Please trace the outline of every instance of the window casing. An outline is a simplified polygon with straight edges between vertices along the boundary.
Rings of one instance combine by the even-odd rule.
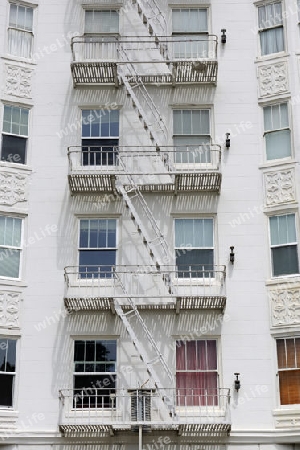
[[[9,18],[8,37],[8,54],[19,57],[30,58],[32,57],[33,45],[33,7],[24,6],[19,4],[11,3],[10,6]]]
[[[22,219],[12,217],[8,216],[0,215],[0,277],[19,279],[20,277],[20,270],[22,246]]]
[[[272,274],[274,277],[287,275],[298,274],[299,272],[298,250],[295,221],[295,214],[285,214],[287,215],[273,216],[269,218],[270,228],[271,253],[272,263]]]
[[[285,50],[284,35],[283,25],[282,10],[282,2],[274,2],[269,4],[258,7],[258,21],[260,42],[261,54],[263,56],[267,55],[281,52]]]
[[[88,166],[92,165],[111,166],[117,164],[117,160],[119,140],[119,110],[105,110],[82,110],[82,164]]]
[[[173,48],[173,55],[175,59],[207,58],[209,56],[208,29],[208,10],[205,8],[177,8],[172,10],[172,34],[174,43]]]
[[[218,405],[218,373],[217,350],[217,340],[195,340],[191,341],[176,341],[176,374],[177,406],[214,406]]]
[[[22,164],[26,164],[26,151],[28,135],[28,127],[29,111],[28,109],[9,105],[4,105],[3,125],[2,132],[1,155],[1,160],[3,161]]]
[[[179,164],[196,164],[211,163],[211,158],[210,146],[211,142],[210,119],[210,109],[188,109],[178,110],[173,110],[173,141],[175,149],[175,162]]]
[[[0,407],[13,407],[14,387],[15,383],[16,367],[16,340],[12,339],[0,338]]]
[[[209,278],[214,276],[214,222],[212,218],[195,218],[193,219],[175,219],[175,253],[177,272],[179,278]]]
[[[112,403],[111,394],[115,393],[116,386],[117,340],[75,340],[74,345],[74,407],[78,409],[83,408],[111,408],[116,405]]]
[[[291,156],[291,131],[289,125],[288,103],[281,103],[279,104],[267,106],[263,108],[264,116],[264,134],[267,160],[271,160],[285,158]]]
[[[111,278],[113,274],[112,269],[116,262],[117,243],[116,228],[116,219],[80,219],[80,225],[79,248],[79,271],[80,277],[88,279],[93,278]]]
[[[291,338],[281,338],[276,340],[277,348],[278,373],[279,377],[280,405],[300,404],[300,337],[293,337]]]

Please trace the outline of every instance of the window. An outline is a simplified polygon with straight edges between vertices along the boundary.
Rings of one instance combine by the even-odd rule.
[[[277,339],[277,351],[278,369],[279,379],[280,401],[281,405],[294,404],[300,404],[300,337],[296,337],[294,338],[289,338]]]
[[[28,134],[28,123],[29,109],[6,105],[4,105],[3,129],[2,134],[1,160],[15,163],[26,164],[26,149]]]
[[[108,278],[112,277],[112,268],[116,263],[116,219],[81,219],[80,224],[79,261],[79,272],[81,278]]]
[[[22,224],[22,219],[15,218],[6,216],[0,216],[0,277],[15,278],[20,278],[20,266],[21,246]]]
[[[206,109],[201,110],[173,110],[173,139],[175,147],[175,162],[181,164],[189,164],[210,163],[211,161],[210,146],[211,139],[210,132],[210,110]]]
[[[115,10],[85,10],[85,34],[119,34],[119,12]]]
[[[115,393],[116,381],[116,340],[76,340],[74,344],[74,407],[79,408],[110,408],[114,406],[110,395]]]
[[[0,338],[0,407],[13,407],[13,401],[14,385],[16,370],[16,340],[10,339],[6,339]]]
[[[275,105],[264,107],[264,132],[267,160],[279,159],[291,156],[291,133],[289,127],[288,107],[287,102]]]
[[[108,166],[115,165],[117,161],[118,148],[119,142],[119,110],[82,110],[82,161],[83,165],[95,165]]]
[[[173,25],[172,32],[174,44],[174,57],[186,59],[195,58],[204,58],[208,57],[208,26],[207,9],[203,8],[186,8],[182,9],[172,9],[172,23]]]
[[[176,341],[176,378],[177,400],[178,406],[214,406],[218,405],[218,378],[217,355],[217,340],[196,340],[192,341]]]
[[[176,264],[179,277],[187,278],[191,277],[194,278],[211,277],[213,276],[214,254],[213,219],[175,219],[175,246]]]
[[[12,55],[27,58],[31,58],[32,54],[33,40],[33,8],[25,6],[19,4],[11,3],[10,6],[9,20],[8,37],[8,53]]]
[[[262,56],[266,55],[280,52],[285,50],[284,41],[283,30],[282,7],[281,2],[275,2],[267,5],[258,7],[258,21],[260,40],[261,54]]]
[[[299,273],[297,242],[295,222],[295,214],[288,214],[286,215],[274,216],[269,218],[270,224],[271,252],[272,256],[272,262],[273,276],[279,276]]]

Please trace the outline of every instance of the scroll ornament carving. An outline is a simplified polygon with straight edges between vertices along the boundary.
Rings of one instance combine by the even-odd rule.
[[[272,326],[300,324],[300,286],[297,288],[282,288],[275,290],[270,291],[270,295],[272,316]]]
[[[263,96],[276,95],[288,91],[288,85],[287,66],[286,62],[282,62],[276,64],[266,65],[259,67],[259,76],[260,96],[263,97]]]
[[[287,203],[295,200],[294,171],[290,170],[283,171],[265,174],[266,184],[266,202],[267,206],[270,206],[283,203]]]
[[[32,70],[22,67],[11,65],[7,65],[7,69],[6,84],[5,93],[8,95],[12,95],[25,98],[31,98],[31,88],[32,88],[31,84]]]
[[[20,293],[12,292],[0,292],[0,326],[10,328],[20,328],[19,319],[19,313]]]
[[[17,203],[27,201],[27,182],[28,176],[23,174],[8,172],[0,172],[0,204],[13,205]]]

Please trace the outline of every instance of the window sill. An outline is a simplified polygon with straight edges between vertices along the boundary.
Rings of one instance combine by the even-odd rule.
[[[32,59],[10,55],[4,55],[6,56],[1,56],[1,59],[13,62],[20,63],[24,64],[25,66],[28,65],[35,66],[38,64],[32,60]]]
[[[281,284],[300,283],[300,274],[294,274],[292,275],[288,275],[275,278],[273,278],[266,280],[265,285],[268,286],[276,285]]]
[[[1,430],[10,429],[14,429],[19,416],[19,412],[13,409],[14,408],[2,407],[0,405],[0,420],[1,424],[0,428]]]
[[[33,172],[33,169],[26,164],[15,163],[4,161],[0,161],[0,167],[12,169],[19,171],[23,171],[29,173],[29,174]]]
[[[23,281],[19,280],[15,279],[17,280],[10,279],[0,278],[0,286],[10,286],[17,287],[21,288],[29,286]]]
[[[259,165],[259,169],[265,169],[278,168],[278,166],[282,166],[280,167],[281,169],[283,165],[284,167],[282,168],[289,168],[294,166],[295,164],[294,158],[293,160],[292,157],[288,157],[286,158],[278,159],[264,162],[264,163]]]
[[[290,53],[284,52],[280,52],[278,53],[262,56],[258,56],[256,59],[255,63],[271,62],[276,60],[290,56]]]
[[[273,410],[273,416],[275,419],[275,427],[278,428],[300,428],[300,414],[299,405],[293,405],[295,404],[291,405],[283,405],[281,406],[277,409]]]

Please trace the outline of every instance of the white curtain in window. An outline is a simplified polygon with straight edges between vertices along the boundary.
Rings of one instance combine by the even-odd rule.
[[[284,51],[284,43],[283,30],[282,26],[277,28],[271,29],[270,30],[262,31],[260,34],[261,50],[261,54],[264,55],[281,52],[282,51]]]
[[[175,246],[178,247],[187,247],[185,246],[196,248],[213,247],[213,219],[175,219]]]
[[[283,23],[282,16],[282,9],[281,2],[276,2],[278,3],[275,3],[259,7],[258,10],[258,18],[259,28],[263,29],[267,28],[271,28],[277,25],[281,25]]]
[[[207,9],[186,8],[188,9],[174,9],[172,12],[173,29],[173,33],[196,33],[207,32],[208,30],[207,13]]]
[[[209,110],[174,110],[173,115],[173,129],[174,135],[210,135],[210,127]]]
[[[289,127],[288,108],[287,103],[283,103],[278,105],[268,106],[264,108],[264,128],[266,135],[265,133],[267,160],[278,159],[290,156],[291,152],[291,138],[289,129],[283,129]]]
[[[32,54],[33,37],[30,32],[18,30],[10,28],[8,31],[8,50],[9,54],[26,58],[31,58]]]
[[[289,126],[288,111],[287,103],[281,103],[281,104],[270,106],[264,107],[264,130],[266,131],[273,130],[277,130],[282,128],[286,128]]]
[[[85,33],[119,33],[119,15],[117,11],[113,10],[107,10],[99,11],[94,10],[90,11],[85,11]]]
[[[271,245],[285,245],[291,243],[296,243],[295,216],[293,213],[288,215],[270,217],[270,227],[271,241]]]

